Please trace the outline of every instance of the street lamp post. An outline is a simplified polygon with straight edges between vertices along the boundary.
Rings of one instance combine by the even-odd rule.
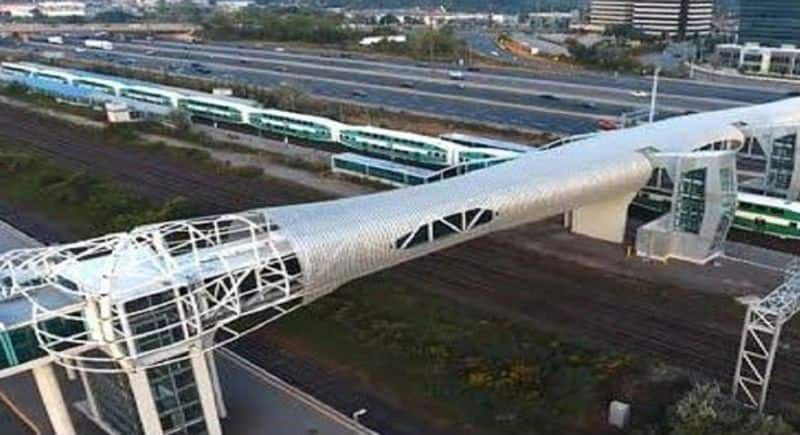
[[[655,115],[657,94],[658,90],[658,79],[660,71],[660,67],[656,67],[654,71],[653,84],[651,94],[650,108],[649,117],[649,123],[653,123]]]

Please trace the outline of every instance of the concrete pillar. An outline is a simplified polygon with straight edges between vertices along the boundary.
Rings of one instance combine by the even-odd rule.
[[[203,412],[208,435],[222,435],[220,420],[217,410],[214,387],[210,375],[208,364],[204,354],[198,350],[194,350],[190,359]]]
[[[764,50],[762,55],[761,68],[761,73],[764,74],[768,74],[770,73],[771,61],[771,53],[768,51]]]
[[[572,211],[569,215],[571,219],[570,229],[575,233],[607,241],[618,243],[623,242],[625,233],[628,208],[636,192],[631,192],[611,199],[587,205]]]
[[[128,377],[131,389],[137,408],[138,413],[145,435],[163,435],[163,431],[161,425],[153,394],[145,370],[141,369],[129,373]]]
[[[211,351],[206,353],[207,363],[210,370],[210,374],[214,387],[217,409],[220,419],[223,419],[227,417],[227,409],[225,405],[224,398],[219,378],[216,361],[215,353]]]
[[[67,405],[65,401],[56,376],[52,363],[33,367],[32,372],[36,384],[42,398],[42,402],[49,418],[53,430],[56,435],[77,435],[69,414]]]

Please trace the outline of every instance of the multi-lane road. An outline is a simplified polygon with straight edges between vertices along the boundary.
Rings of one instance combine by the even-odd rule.
[[[66,57],[122,64],[166,72],[214,77],[243,83],[271,86],[289,82],[316,96],[454,118],[563,133],[580,133],[594,130],[597,120],[647,106],[648,98],[634,95],[648,92],[651,85],[650,77],[614,76],[588,73],[533,72],[516,69],[487,69],[463,71],[464,80],[453,80],[448,76],[449,66],[408,61],[345,56],[338,54],[286,50],[273,47],[258,48],[229,44],[189,44],[165,41],[134,41],[115,44],[113,51],[75,49],[71,46],[56,46],[40,43],[16,44],[15,49],[43,51],[62,51]],[[778,99],[785,95],[786,90],[733,86],[684,80],[664,79],[660,82],[659,109],[663,116],[694,111],[713,110]]]

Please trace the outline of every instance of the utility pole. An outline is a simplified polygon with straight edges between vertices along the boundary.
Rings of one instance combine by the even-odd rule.
[[[651,97],[649,117],[649,123],[653,123],[655,115],[657,94],[658,90],[658,79],[660,71],[660,67],[656,67],[654,71],[653,84],[651,93]]]

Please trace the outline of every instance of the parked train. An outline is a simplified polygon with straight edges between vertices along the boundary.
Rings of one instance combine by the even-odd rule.
[[[800,239],[800,202],[742,192],[738,192],[737,197],[737,207],[734,218],[733,227],[745,231],[765,234],[784,239]],[[669,191],[648,186],[641,190],[634,200],[634,205],[655,212],[665,212],[670,209],[672,197]]]
[[[520,153],[509,150],[471,147],[434,137],[367,126],[351,126],[327,118],[265,108],[250,100],[222,96],[75,70],[71,70],[24,62],[20,63],[6,62],[0,64],[0,71],[13,80],[35,79],[79,88],[123,99],[154,105],[171,107],[197,117],[225,123],[247,125],[278,135],[325,143],[336,143],[357,151],[378,155],[391,160],[401,160],[429,166],[446,167],[465,162],[515,157]]]

